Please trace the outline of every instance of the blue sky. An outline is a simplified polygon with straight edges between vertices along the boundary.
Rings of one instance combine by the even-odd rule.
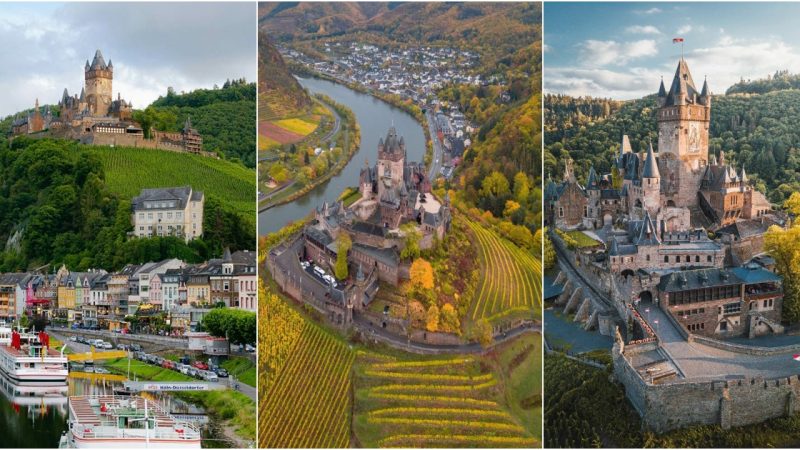
[[[110,58],[116,67],[113,85],[114,97],[119,93],[137,108],[143,108],[172,87],[178,92],[221,85],[228,78],[246,78],[255,82],[257,71],[257,44],[256,3],[150,3],[146,2],[38,3],[0,3],[0,85],[3,89],[0,104],[0,117],[32,107],[37,96],[42,104],[57,104],[65,87],[71,94],[81,92],[84,62],[92,57],[97,49],[101,50],[107,62]]]
[[[786,3],[665,3],[621,3],[546,3],[544,9],[544,88],[546,92],[623,99],[637,98],[657,91],[660,79],[671,80],[681,54],[681,45],[671,43],[674,37],[684,37],[684,54],[698,88],[706,75],[713,94],[722,94],[728,87],[741,79],[763,78],[783,68],[800,74],[800,4]]]

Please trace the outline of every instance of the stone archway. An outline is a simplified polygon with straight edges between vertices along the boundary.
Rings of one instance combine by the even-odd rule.
[[[651,292],[646,290],[641,292],[640,291],[638,298],[640,303],[643,304],[652,304],[654,298]]]
[[[613,219],[611,214],[607,213],[603,216],[603,225],[607,227],[607,226],[611,226],[612,224]]]
[[[675,207],[676,205],[674,201],[673,200],[669,200],[668,199],[666,207]]]
[[[627,281],[629,277],[633,277],[635,274],[635,272],[631,269],[626,269],[621,272],[621,276],[625,278],[626,282]]]

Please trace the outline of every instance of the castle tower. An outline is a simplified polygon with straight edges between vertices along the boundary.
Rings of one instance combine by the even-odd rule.
[[[32,133],[39,132],[44,130],[44,119],[40,113],[40,109],[38,97],[35,102],[35,107],[29,123],[28,133]]]
[[[379,196],[383,195],[384,190],[393,188],[398,186],[404,182],[405,155],[406,153],[404,141],[403,137],[398,137],[396,129],[392,126],[389,130],[385,139],[380,139],[378,146],[377,177],[378,179],[378,192]]]
[[[705,81],[701,92],[697,90],[685,61],[682,57],[679,62],[669,91],[664,90],[663,80],[658,94],[659,106],[657,116],[659,137],[658,144],[662,174],[666,182],[665,196],[667,200],[681,207],[697,206],[697,193],[703,172],[708,160],[708,143],[710,116],[711,94]]]
[[[107,116],[113,100],[112,88],[113,72],[113,67],[110,61],[106,64],[100,51],[98,49],[90,65],[87,59],[85,67],[85,96],[88,109],[93,117],[100,117]]]
[[[660,206],[660,190],[661,178],[651,142],[649,145],[643,170],[641,183],[642,189],[642,208],[652,216],[656,217]]]

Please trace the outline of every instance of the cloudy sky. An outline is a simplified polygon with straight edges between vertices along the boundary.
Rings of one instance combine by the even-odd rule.
[[[40,103],[57,103],[65,87],[71,93],[79,93],[83,85],[85,60],[90,59],[99,48],[107,61],[112,59],[114,66],[113,92],[132,102],[135,108],[143,108],[172,87],[178,92],[221,85],[229,78],[245,78],[255,81],[257,72],[256,55],[256,3],[32,3],[20,4],[0,2],[0,84],[3,88],[0,103],[0,118],[31,107],[38,96]]]
[[[780,3],[624,3],[547,3],[544,12],[545,31],[544,82],[546,92],[626,99],[638,98],[657,91],[662,76],[668,89],[681,54],[681,45],[671,43],[674,37],[684,37],[684,54],[695,81],[700,88],[705,75],[713,93],[723,94],[727,88],[741,79],[764,78],[777,70],[786,69],[793,73],[800,73],[800,28],[796,19],[800,16],[800,4]]]

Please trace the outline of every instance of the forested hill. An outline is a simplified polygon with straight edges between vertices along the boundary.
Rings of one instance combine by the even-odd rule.
[[[782,202],[794,191],[800,190],[800,129],[796,126],[800,121],[800,90],[783,90],[763,94],[714,96],[712,101],[709,152],[716,154],[723,150],[728,161],[739,167],[744,166],[749,177],[758,189],[766,192],[772,202]],[[584,181],[592,163],[598,171],[608,174],[613,155],[618,152],[622,134],[628,134],[634,151],[643,151],[649,138],[657,143],[656,102],[655,95],[623,103],[619,109],[606,117],[601,116],[590,118],[576,114],[555,113],[566,109],[570,102],[569,97],[549,95],[545,97],[545,172],[559,179],[563,171],[565,158],[569,155],[575,160],[576,172],[580,180]],[[575,105],[585,103],[584,99],[575,99]]]
[[[221,88],[201,89],[179,94],[170,89],[165,96],[160,97],[144,110],[134,112],[134,118],[146,131],[152,126],[161,131],[180,131],[183,127],[187,116],[191,117],[192,124],[203,136],[204,150],[217,153],[230,160],[239,161],[247,167],[255,168],[256,155],[256,84],[247,82],[243,79],[226,81]]]
[[[541,19],[541,4],[533,2],[336,2],[329,3],[308,2],[282,2],[278,3],[261,3],[259,7],[260,28],[278,41],[313,41],[323,39],[358,39],[375,44],[434,45],[443,45],[474,50],[482,55],[484,69],[495,68],[502,64],[509,66],[508,58],[540,37]]]
[[[725,94],[761,94],[775,91],[791,89],[800,89],[800,74],[790,74],[787,69],[780,71],[776,71],[774,75],[769,76],[765,79],[749,80],[742,80],[729,88]]]
[[[23,136],[14,139],[12,145],[0,136],[0,272],[19,271],[48,264],[57,266],[63,263],[71,270],[98,268],[116,270],[129,263],[141,263],[174,257],[197,263],[221,255],[224,247],[234,249],[253,249],[255,245],[255,223],[252,212],[246,214],[242,211],[245,198],[234,198],[232,192],[251,198],[249,212],[254,204],[255,181],[253,171],[227,161],[181,153],[119,147],[114,148],[85,146],[69,140],[36,139]],[[145,187],[191,184],[206,195],[203,237],[188,244],[176,237],[127,239],[127,233],[132,231],[130,198]]]
[[[265,33],[261,33],[259,40],[259,63],[258,67],[259,79],[259,120],[263,121],[284,118],[299,115],[310,108],[311,100],[306,92],[290,72],[284,60]]]

